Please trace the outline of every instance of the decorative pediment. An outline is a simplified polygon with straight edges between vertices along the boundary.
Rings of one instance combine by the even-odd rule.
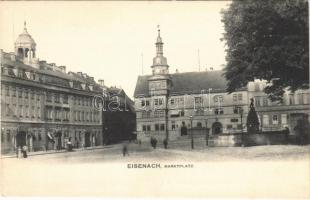
[[[86,88],[86,84],[85,83],[81,83],[81,86],[84,91]]]
[[[93,85],[90,85],[88,86],[90,91],[93,91]]]
[[[74,84],[73,85],[73,81],[69,81],[70,88],[73,88]]]

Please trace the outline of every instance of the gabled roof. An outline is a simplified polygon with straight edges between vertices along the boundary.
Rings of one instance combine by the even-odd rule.
[[[198,94],[203,90],[207,92],[209,88],[213,88],[211,92],[226,92],[227,82],[223,74],[224,73],[221,69],[217,71],[191,72],[170,74],[172,82],[172,86],[170,91],[170,95]],[[148,85],[148,79],[152,76],[148,75],[146,76],[139,76],[137,82],[134,94],[134,97],[143,96],[149,96]]]

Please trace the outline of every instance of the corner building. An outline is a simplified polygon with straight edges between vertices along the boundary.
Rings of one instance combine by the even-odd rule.
[[[102,145],[102,111],[93,105],[93,97],[97,95],[102,95],[102,89],[100,85],[95,82],[93,77],[81,72],[76,73],[72,72],[66,73],[66,66],[58,66],[54,63],[47,63],[36,58],[36,44],[34,40],[28,32],[25,24],[23,33],[19,35],[15,43],[15,53],[7,53],[0,49],[1,73],[1,150],[2,154],[7,154],[15,152],[19,148],[26,145],[29,151],[58,150],[65,148],[69,139],[75,148],[81,148]]]

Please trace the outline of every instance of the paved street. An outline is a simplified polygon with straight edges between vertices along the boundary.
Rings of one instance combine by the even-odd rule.
[[[95,196],[113,196],[118,197],[122,196],[139,197],[145,196],[186,197],[213,197],[217,196],[224,197],[236,197],[253,195],[253,189],[259,195],[255,197],[304,197],[308,195],[309,183],[307,174],[309,174],[309,146],[272,146],[217,148],[209,148],[192,151],[188,149],[184,150],[170,149],[166,150],[161,148],[153,149],[146,145],[129,144],[129,157],[122,157],[122,145],[116,145],[108,146],[103,149],[92,150],[31,156],[26,159],[7,158],[1,160],[1,189],[1,193],[6,196],[17,195],[25,196],[32,195],[51,195],[74,196],[80,195]],[[141,163],[160,164],[161,168],[151,169],[129,169],[127,164]],[[166,168],[165,165],[187,165],[192,164],[194,168]],[[221,192],[225,187],[225,193]],[[140,190],[142,185],[144,189]]]

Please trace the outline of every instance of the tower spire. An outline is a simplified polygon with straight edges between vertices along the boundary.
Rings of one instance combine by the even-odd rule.
[[[26,21],[24,21],[24,31],[27,32]]]
[[[163,44],[162,39],[160,35],[160,27],[161,26],[157,25],[157,29],[158,33],[157,39],[155,44],[156,46],[156,55],[153,59],[153,65],[151,66],[153,70],[153,74],[167,74],[168,72],[168,67],[169,67],[167,63],[167,59],[163,56]]]

